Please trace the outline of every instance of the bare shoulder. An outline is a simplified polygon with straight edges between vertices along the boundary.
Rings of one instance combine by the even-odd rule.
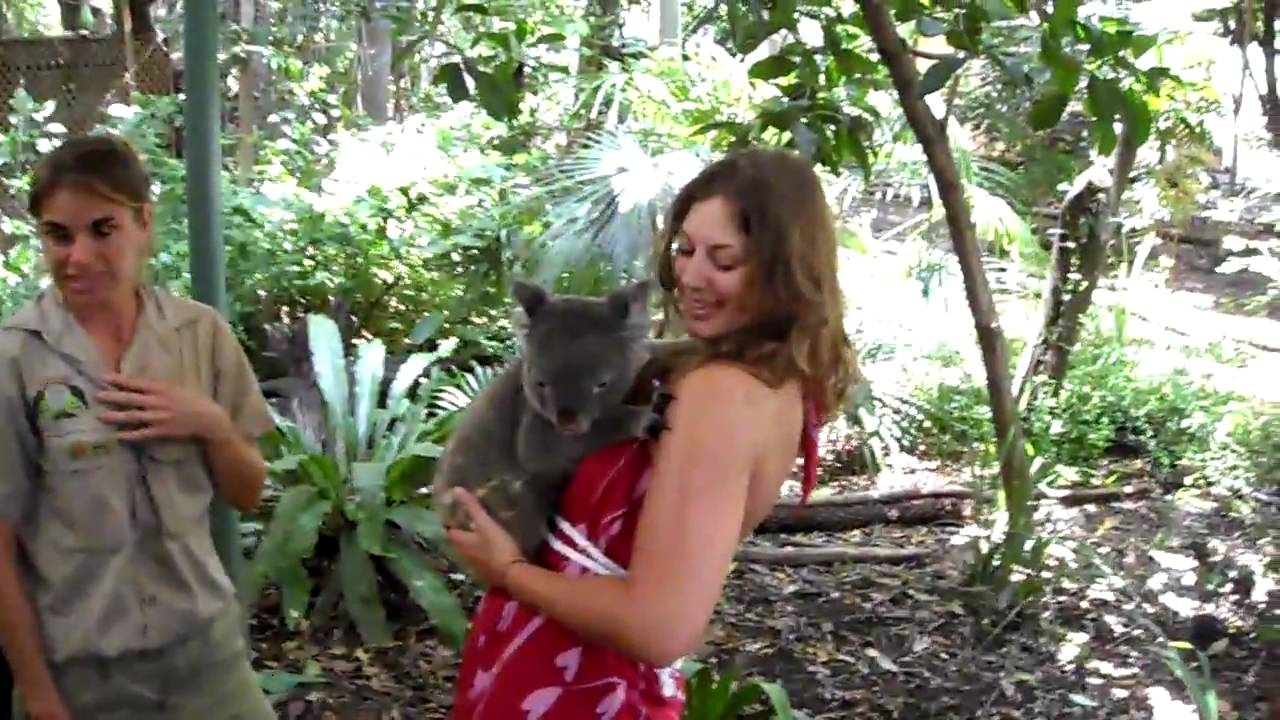
[[[688,398],[697,400],[714,398],[723,403],[739,403],[765,400],[773,392],[765,383],[740,364],[724,361],[713,361],[701,365],[673,379],[672,392],[677,398]]]
[[[789,383],[777,388],[771,387],[747,368],[735,363],[724,361],[712,361],[673,379],[671,390],[674,397],[671,412],[671,427],[679,430],[681,425],[696,424],[706,431],[723,433],[733,427],[750,434],[758,430],[768,430],[787,417],[790,397],[796,397],[795,407],[799,408],[798,393]]]

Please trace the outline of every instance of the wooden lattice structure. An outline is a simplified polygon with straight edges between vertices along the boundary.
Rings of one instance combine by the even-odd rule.
[[[50,120],[64,125],[71,134],[84,133],[102,120],[104,110],[113,102],[126,102],[131,89],[146,94],[171,95],[174,91],[174,69],[169,53],[153,36],[132,40],[132,52],[128,53],[120,33],[104,36],[72,35],[53,37],[7,39],[0,42],[0,100],[5,110],[0,112],[0,130],[8,126],[8,104],[17,89],[22,86],[37,102],[57,101],[56,108]]]
[[[9,127],[10,101],[20,86],[39,104],[54,100],[56,104],[49,121],[61,123],[71,135],[88,132],[102,120],[106,109],[114,102],[127,102],[131,91],[147,94],[170,95],[175,92],[174,69],[170,56],[154,35],[133,39],[132,52],[128,53],[120,33],[96,36],[77,34],[51,37],[0,39],[0,132]],[[0,214],[22,216],[25,212],[23,199],[11,197],[0,188]],[[0,255],[12,245],[11,238],[0,236]]]

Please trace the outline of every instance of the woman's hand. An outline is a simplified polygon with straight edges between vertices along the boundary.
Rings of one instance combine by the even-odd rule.
[[[507,572],[513,564],[525,560],[512,536],[490,516],[476,497],[462,488],[454,488],[449,500],[460,505],[471,521],[472,529],[446,528],[446,535],[452,547],[459,553],[466,564],[490,587],[504,587]]]
[[[235,431],[225,411],[210,398],[192,389],[176,385],[112,374],[105,379],[116,389],[101,391],[97,394],[98,401],[123,409],[100,412],[99,417],[105,423],[133,427],[118,434],[120,441],[135,441],[166,438],[183,438],[196,437],[208,440],[222,437]]]
[[[24,704],[27,717],[31,720],[72,720],[71,715],[55,690],[44,696],[24,699]],[[8,701],[7,696],[3,700]]]

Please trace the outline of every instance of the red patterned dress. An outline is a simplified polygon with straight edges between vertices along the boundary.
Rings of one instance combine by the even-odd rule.
[[[587,642],[555,620],[511,598],[503,589],[491,589],[485,594],[472,619],[455,688],[450,720],[680,720],[684,706],[684,679],[675,667],[660,667],[631,658],[616,649]],[[563,495],[555,528],[540,554],[539,565],[574,577],[586,573],[623,574],[630,561],[636,527],[651,476],[651,448],[649,440],[627,440],[598,451],[582,461]],[[816,477],[816,410],[807,402],[801,448],[804,458],[804,489],[806,496]]]

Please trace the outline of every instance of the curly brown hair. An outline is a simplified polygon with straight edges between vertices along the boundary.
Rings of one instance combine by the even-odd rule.
[[[663,328],[680,329],[673,255],[674,240],[693,205],[716,196],[727,200],[736,212],[739,229],[746,238],[747,288],[753,306],[761,309],[761,316],[749,328],[701,343],[694,362],[723,359],[741,363],[763,381],[775,387],[791,379],[799,379],[808,398],[816,402],[823,420],[840,407],[849,387],[862,379],[854,347],[844,328],[844,304],[837,277],[836,230],[820,181],[811,164],[793,151],[779,148],[754,147],[732,151],[707,167],[678,192],[656,244],[656,272],[663,291]]]

